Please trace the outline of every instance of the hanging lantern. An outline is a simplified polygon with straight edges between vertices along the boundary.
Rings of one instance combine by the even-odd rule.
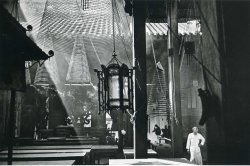
[[[96,74],[97,72],[98,82],[98,88],[99,110],[99,114],[101,111],[108,112],[115,110],[121,110],[124,112],[126,109],[133,110],[133,84],[132,79],[133,73],[133,69],[129,69],[127,65],[122,63],[116,58],[116,54],[114,52],[113,57],[107,66],[103,65],[101,65],[101,71],[95,69]]]
[[[114,47],[113,56],[110,62],[105,66],[106,65],[101,65],[101,69],[100,71],[96,69],[94,70],[97,74],[98,80],[98,90],[99,110],[99,114],[100,112],[104,112],[117,111],[122,110],[123,112],[127,111],[128,113],[132,115],[130,112],[131,110],[133,113],[133,83],[132,79],[133,73],[133,69],[129,69],[127,65],[120,62],[116,57],[117,56],[115,52],[115,34],[114,7],[114,0],[112,0],[112,17],[113,41]]]

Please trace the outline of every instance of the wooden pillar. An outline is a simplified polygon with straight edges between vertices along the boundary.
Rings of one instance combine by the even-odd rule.
[[[214,36],[215,40],[218,38],[218,44],[213,41],[213,45],[217,44],[219,55],[222,84],[221,86],[222,90],[222,96],[223,110],[221,114],[222,116],[221,122],[223,122],[223,128],[225,136],[224,151],[221,151],[219,146],[209,151],[209,161],[215,155],[223,155],[224,159],[221,164],[250,164],[250,142],[249,144],[250,135],[249,131],[250,127],[249,119],[250,115],[250,104],[249,100],[250,96],[250,72],[249,68],[250,56],[249,58],[250,50],[249,44],[250,40],[250,30],[249,32],[250,24],[250,1],[213,1],[216,10],[217,16],[213,16],[211,11],[206,20],[210,31]],[[218,22],[217,26],[219,27],[218,37],[217,37],[211,24],[217,20],[208,20],[211,16],[214,18],[218,17]],[[210,137],[207,143],[214,137],[212,132],[209,132]],[[214,130],[218,132],[218,128],[213,128],[209,126],[210,130]],[[206,60],[213,58],[211,57],[206,57]],[[216,162],[219,163],[215,159],[212,164]],[[202,9],[206,8],[205,4]],[[206,15],[207,13],[202,12]]]
[[[133,147],[133,134],[134,136],[133,130],[133,126],[130,121],[130,117],[131,118],[127,113],[126,116],[126,130],[127,128],[126,133],[127,131],[126,138],[126,142],[127,140],[126,145],[128,147]]]
[[[12,165],[13,147],[14,140],[15,126],[15,104],[16,92],[15,90],[11,90],[11,96],[10,107],[9,124],[8,129],[9,127],[8,138],[8,165]]]
[[[168,59],[169,71],[169,79],[170,91],[169,89],[170,94],[171,106],[173,115],[172,120],[171,126],[172,128],[172,147],[173,157],[182,157],[183,151],[183,142],[182,137],[183,139],[182,126],[181,106],[180,85],[180,66],[179,47],[179,43],[177,38],[178,36],[178,29],[177,4],[177,0],[169,0],[167,4],[167,12],[169,29],[168,32],[168,43],[169,55]]]
[[[146,46],[145,23],[145,1],[141,0],[134,0],[133,3],[134,28],[134,53],[136,70],[135,71],[135,109],[136,113],[135,126],[135,141],[134,145],[135,151],[135,158],[147,158],[147,113],[146,115],[147,107],[147,99],[146,76]]]

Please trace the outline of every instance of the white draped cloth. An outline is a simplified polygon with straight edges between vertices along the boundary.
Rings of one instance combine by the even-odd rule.
[[[197,133],[198,134],[190,133],[188,136],[186,147],[187,150],[190,150],[190,161],[195,164],[200,165],[202,165],[202,158],[201,153],[200,146],[204,145],[205,141],[205,139],[201,134]]]

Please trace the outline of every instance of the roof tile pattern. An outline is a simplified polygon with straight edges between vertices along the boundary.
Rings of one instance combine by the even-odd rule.
[[[33,35],[33,37],[36,37],[36,35],[38,32],[40,28],[41,23],[43,16],[46,0],[21,0],[20,3],[21,8],[25,16],[27,22],[21,22],[21,24],[25,27],[27,27],[27,25],[32,25],[33,29],[31,32]]]
[[[53,74],[52,78],[66,83],[70,80],[72,82],[78,82],[80,78],[76,78],[77,72],[72,75],[72,72],[77,70],[71,67],[81,69],[88,67],[91,68],[85,71],[90,73],[91,79],[86,74],[83,82],[90,80],[96,82],[96,76],[91,69],[99,67],[100,63],[105,65],[111,57],[113,49],[112,32],[112,9],[111,0],[91,0],[89,8],[83,11],[80,6],[79,0],[22,0],[21,3],[27,22],[22,24],[25,26],[30,23],[33,27],[32,35],[34,35],[35,41],[42,49],[50,48],[50,49],[54,50],[56,58],[49,61],[50,65],[45,63]],[[116,44],[116,51],[120,60],[126,63],[131,62],[132,52],[132,37],[130,29],[130,21],[126,16],[123,9],[123,5],[119,4],[117,8],[115,8],[115,22]],[[147,34],[152,35],[167,35],[167,23],[147,23],[146,28]],[[86,53],[80,57],[77,53],[77,56],[73,53],[74,49],[75,40],[78,40],[78,37],[82,37],[84,48],[85,49],[81,51]],[[183,24],[179,25],[179,32],[184,33],[195,32],[194,26],[187,27]],[[82,59],[83,62],[87,61],[88,65],[87,66],[77,65],[78,67],[72,64],[78,64],[78,59]],[[58,67],[59,69],[60,79],[55,76],[58,72]],[[51,37],[50,42],[46,42],[49,35]],[[75,62],[72,61],[72,57],[74,57]]]
[[[42,35],[49,31],[54,34],[61,35],[59,34],[66,35],[112,35],[112,14],[111,1],[103,0],[92,0],[88,9],[83,10],[77,0],[48,0],[45,6],[44,13],[39,31],[39,34]],[[117,25],[115,25],[116,32],[118,33]]]
[[[186,23],[178,23],[178,33],[182,35],[187,34],[196,34],[200,32],[200,23],[199,23],[195,20],[193,21],[189,21]],[[168,31],[168,24],[166,23],[146,23],[146,33],[149,35],[167,35]]]
[[[85,10],[82,10],[77,0],[41,0],[43,1],[35,0],[23,0],[21,3],[24,13],[27,18],[27,23],[23,23],[23,26],[30,24],[34,27],[32,33],[36,43],[43,49],[50,48],[55,52],[55,59],[56,63],[52,63],[60,69],[59,73],[60,79],[63,83],[78,82],[80,78],[76,78],[77,72],[71,73],[74,71],[81,70],[86,67],[79,65],[76,67],[75,65],[80,57],[80,55],[74,56],[73,49],[75,41],[80,37],[82,38],[85,49],[85,54],[81,58],[86,59],[89,69],[91,78],[84,78],[84,80],[91,80],[96,82],[96,75],[90,69],[99,67],[100,63],[105,64],[108,62],[111,57],[113,49],[112,32],[112,17],[111,0],[91,0],[89,8]],[[121,35],[124,29],[128,24],[122,26],[116,23],[121,20],[118,17],[118,12],[115,8],[115,21],[116,43],[116,51],[120,59],[126,63],[131,56],[132,51],[125,40]],[[52,42],[48,42],[48,36],[50,36]],[[122,9],[119,8],[120,17]],[[49,72],[57,73],[57,71],[51,71]],[[53,69],[57,70],[55,66]],[[74,59],[75,62],[71,61]],[[50,65],[48,67],[52,68]]]

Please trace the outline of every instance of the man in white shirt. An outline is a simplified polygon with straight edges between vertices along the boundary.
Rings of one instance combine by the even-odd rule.
[[[190,133],[188,136],[186,147],[186,148],[188,152],[189,154],[190,152],[190,161],[195,164],[200,165],[202,165],[202,158],[200,149],[201,148],[199,147],[204,145],[205,141],[204,137],[200,134],[198,133],[198,129],[197,127],[193,127],[193,129],[192,127],[193,133]]]

